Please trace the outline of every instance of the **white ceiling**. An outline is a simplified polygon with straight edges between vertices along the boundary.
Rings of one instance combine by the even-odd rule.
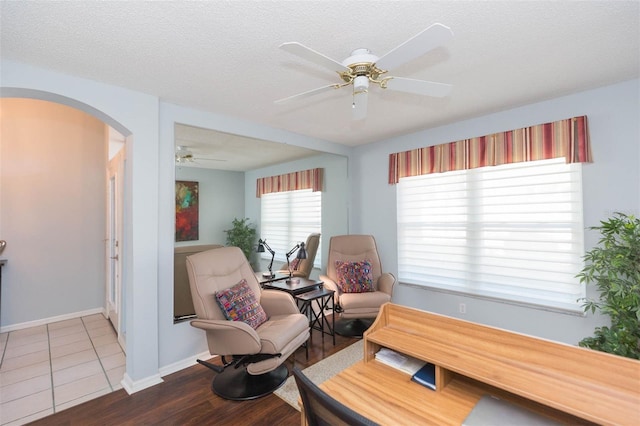
[[[1,1],[1,59],[10,59],[155,95],[164,101],[234,117],[349,146],[354,146],[630,79],[640,77],[640,1],[630,1],[254,1],[174,1],[170,2],[116,1]],[[453,92],[448,98],[438,99],[371,88],[367,118],[365,122],[351,122],[351,88],[333,91],[283,106],[273,105],[274,100],[339,81],[335,74],[277,48],[283,42],[298,41],[340,62],[355,48],[365,47],[380,56],[437,21],[449,27],[456,36],[450,43],[392,71],[392,75],[454,84]]]
[[[176,147],[185,147],[193,156],[193,162],[183,162],[176,164],[181,167],[191,167],[233,171],[247,171],[321,154],[321,152],[292,145],[239,136],[218,131],[180,124],[176,124],[174,128],[175,142]]]

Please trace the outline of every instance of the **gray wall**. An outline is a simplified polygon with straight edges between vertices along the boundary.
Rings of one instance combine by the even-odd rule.
[[[176,242],[175,247],[207,244],[218,244],[225,245],[227,236],[224,231],[231,228],[233,219],[244,217],[244,173],[209,169],[177,166],[175,173],[175,180],[199,181],[199,240],[193,241]]]
[[[2,123],[0,137],[0,215],[2,225],[0,237],[8,242],[2,256],[9,260],[3,269],[1,323],[4,328],[47,318],[63,317],[67,314],[100,310],[105,306],[105,220],[107,141],[106,126],[99,120],[79,110],[51,102],[27,99],[1,99]]]
[[[387,183],[388,157],[390,153],[504,131],[581,115],[588,115],[594,163],[583,165],[584,222],[586,227],[595,225],[614,211],[622,211],[636,214],[640,211],[639,186],[640,131],[639,84],[637,80],[559,98],[388,140],[383,142],[355,148],[352,156],[351,179],[353,197],[350,228],[351,233],[369,233],[375,235],[380,249],[384,269],[397,275],[396,216],[396,187]],[[585,317],[551,312],[402,285],[395,287],[393,302],[572,344],[591,334],[595,326],[603,324],[606,319],[590,315]],[[585,242],[587,249],[597,243],[597,234],[586,231]],[[463,315],[458,312],[460,303],[465,303],[467,313]],[[590,287],[588,295],[594,294]]]

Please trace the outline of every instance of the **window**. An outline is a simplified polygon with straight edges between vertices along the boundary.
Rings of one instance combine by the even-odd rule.
[[[275,260],[286,262],[285,254],[299,242],[305,242],[309,234],[316,232],[321,233],[321,191],[313,191],[309,189],[263,194],[261,198],[261,238],[266,239],[268,244],[275,252]],[[314,262],[314,267],[320,267],[321,261],[321,250],[319,246]],[[264,253],[261,258],[270,260],[272,256],[268,253]]]
[[[519,163],[403,178],[399,182],[397,195],[399,280],[404,283],[533,305],[561,311],[581,311],[578,299],[584,296],[584,287],[575,276],[582,268],[583,242],[582,195],[581,164],[566,164],[564,158]]]

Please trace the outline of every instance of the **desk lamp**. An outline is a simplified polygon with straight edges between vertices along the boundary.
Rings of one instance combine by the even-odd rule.
[[[290,251],[286,253],[287,264],[287,268],[289,272],[289,279],[286,280],[286,283],[298,282],[300,280],[292,280],[292,271],[290,265],[290,257],[297,249],[298,252],[296,256],[297,259],[307,259],[307,253],[305,247],[305,242],[300,242],[293,247]]]
[[[271,260],[268,266],[268,272],[265,272],[261,275],[266,278],[271,278],[275,277],[275,275],[272,271],[272,266],[274,259],[275,253],[266,242],[266,238],[265,240],[259,239],[257,248],[257,252],[261,253],[265,252],[265,248],[267,249],[270,254],[271,252]]]

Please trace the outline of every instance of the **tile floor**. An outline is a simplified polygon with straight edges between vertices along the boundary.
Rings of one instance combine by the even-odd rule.
[[[121,388],[120,384],[125,371],[125,357],[110,322],[101,314],[88,316],[0,334],[0,425],[21,425],[105,394]]]

